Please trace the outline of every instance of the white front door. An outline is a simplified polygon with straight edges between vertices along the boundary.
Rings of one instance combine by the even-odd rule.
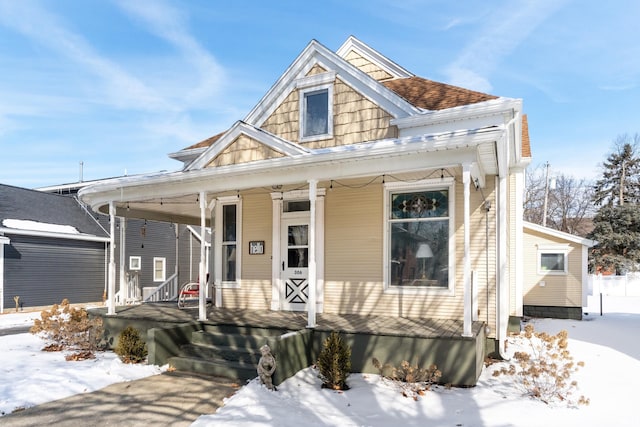
[[[282,233],[281,238],[281,286],[280,296],[281,306],[282,310],[303,311],[308,310],[306,305],[309,294],[308,268],[309,242],[309,222],[308,218],[283,218],[281,229]]]

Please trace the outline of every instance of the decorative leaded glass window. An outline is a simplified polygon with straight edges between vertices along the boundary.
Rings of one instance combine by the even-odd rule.
[[[404,192],[392,192],[389,198],[390,202],[389,211],[389,256],[390,286],[402,286],[442,288],[449,288],[449,230],[450,226],[449,195],[449,189],[434,189],[427,190]]]

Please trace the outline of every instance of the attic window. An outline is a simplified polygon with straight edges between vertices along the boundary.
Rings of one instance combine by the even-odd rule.
[[[332,136],[333,130],[332,105],[332,85],[324,85],[320,87],[311,87],[307,89],[301,89],[300,98],[301,102],[300,109],[301,134],[300,141],[308,141],[318,139],[328,138]]]

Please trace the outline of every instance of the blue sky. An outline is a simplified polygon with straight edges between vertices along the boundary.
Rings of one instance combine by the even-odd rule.
[[[611,150],[613,140],[620,134],[640,132],[640,3],[635,0],[587,1],[583,0],[479,1],[420,0],[288,1],[138,0],[134,1],[28,0],[0,0],[0,183],[29,187],[75,182],[79,176],[79,161],[84,163],[84,180],[180,168],[181,164],[166,155],[216,134],[245,116],[312,38],[335,51],[352,34],[418,76],[507,97],[522,98],[529,121],[534,165],[550,161],[553,172],[588,178],[600,176],[598,166]]]

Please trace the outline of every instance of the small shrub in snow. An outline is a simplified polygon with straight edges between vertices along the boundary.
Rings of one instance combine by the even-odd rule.
[[[319,371],[319,377],[323,382],[322,387],[337,390],[348,390],[349,388],[345,381],[350,374],[351,366],[351,349],[344,342],[339,334],[334,331],[330,335],[324,342],[316,364]]]
[[[514,362],[508,364],[493,372],[493,376],[507,375],[514,377],[516,385],[522,389],[525,394],[533,397],[545,403],[558,402],[564,402],[570,404],[589,404],[589,400],[581,395],[577,400],[573,400],[573,393],[577,388],[577,382],[571,379],[572,374],[578,371],[579,367],[584,367],[584,362],[575,362],[568,350],[568,333],[564,330],[555,335],[550,335],[543,332],[535,332],[533,325],[529,324],[525,328],[524,332],[519,336],[527,347],[527,351],[519,351],[514,353],[513,358]]]
[[[139,331],[135,328],[131,326],[127,326],[119,335],[118,342],[114,350],[115,352],[124,363],[140,363],[146,360],[147,354],[147,347],[145,342],[141,337]]]
[[[421,368],[417,365],[412,365],[406,361],[402,361],[400,366],[396,367],[388,363],[382,364],[377,358],[373,358],[372,363],[374,367],[378,369],[381,376],[395,383],[405,397],[411,397],[415,400],[418,400],[418,396],[424,395],[426,391],[430,390],[433,384],[437,383],[442,375],[435,364],[430,365],[427,369]]]
[[[50,310],[41,311],[41,319],[35,319],[30,332],[41,336],[50,343],[42,350],[49,351],[72,350],[74,354],[67,356],[67,360],[81,360],[94,357],[94,353],[98,348],[103,335],[102,318],[90,318],[85,308],[74,308],[70,306],[68,300],[64,299],[60,304],[54,304]]]

